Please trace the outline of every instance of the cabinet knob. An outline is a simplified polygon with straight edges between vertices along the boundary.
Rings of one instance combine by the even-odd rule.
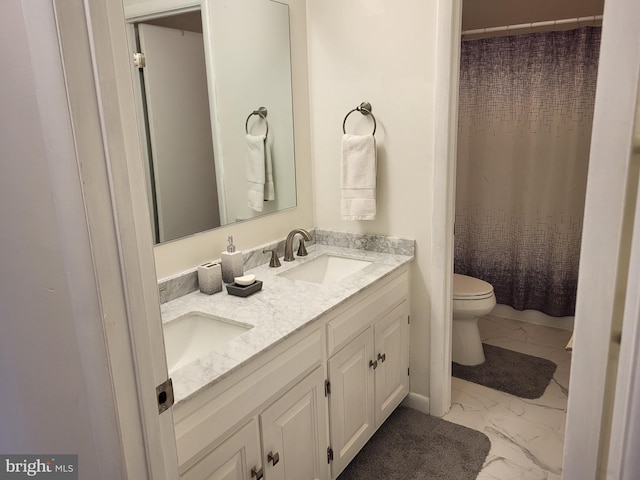
[[[253,467],[251,470],[251,476],[252,478],[256,478],[256,480],[262,480],[264,475],[263,474],[263,469],[261,468],[258,469],[258,467]]]
[[[378,360],[380,360],[383,364],[386,359],[386,355],[385,353],[381,354],[379,352],[378,356]]]
[[[374,369],[376,369],[378,364],[377,360],[373,361],[375,360],[370,360],[369,365],[371,367]]]
[[[279,454],[278,452],[272,453],[274,452],[269,452],[267,456],[268,461],[270,461],[274,467],[279,461]]]

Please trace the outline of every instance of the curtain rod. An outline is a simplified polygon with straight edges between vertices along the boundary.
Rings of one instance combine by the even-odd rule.
[[[590,16],[564,19],[548,21],[537,22],[500,26],[461,31],[461,36],[482,35],[506,32],[515,32],[525,30],[559,26],[566,26],[570,25],[583,26],[598,26],[602,24],[603,15]]]

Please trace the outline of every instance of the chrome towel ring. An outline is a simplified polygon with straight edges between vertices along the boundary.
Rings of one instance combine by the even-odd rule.
[[[372,135],[375,135],[377,125],[375,117],[372,113],[372,105],[368,102],[362,102],[360,105],[348,112],[343,121],[343,133],[346,134],[346,127],[345,129],[347,119],[350,114],[357,111],[364,115],[370,115],[374,123]]]
[[[267,111],[266,107],[260,107],[256,110],[255,110],[251,113],[249,115],[246,120],[245,125],[245,130],[247,134],[249,134],[248,125],[249,120],[253,115],[257,115],[265,121],[266,128],[265,137],[269,136],[268,135],[269,127],[266,117],[267,117]]]

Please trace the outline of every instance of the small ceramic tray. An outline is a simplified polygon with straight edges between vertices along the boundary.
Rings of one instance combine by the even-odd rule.
[[[239,285],[235,283],[231,283],[226,286],[228,294],[237,296],[242,297],[246,297],[262,289],[263,282],[257,279],[255,282],[249,285],[245,286]]]

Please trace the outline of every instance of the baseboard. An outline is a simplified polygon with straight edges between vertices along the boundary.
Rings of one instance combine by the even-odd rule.
[[[574,326],[574,316],[556,317],[552,317],[536,310],[530,310],[520,311],[516,310],[510,306],[501,304],[497,304],[495,308],[491,311],[490,315],[492,315],[535,324],[572,331]]]
[[[405,398],[402,402],[401,405],[417,410],[426,414],[430,413],[430,398],[416,393],[410,392]]]

